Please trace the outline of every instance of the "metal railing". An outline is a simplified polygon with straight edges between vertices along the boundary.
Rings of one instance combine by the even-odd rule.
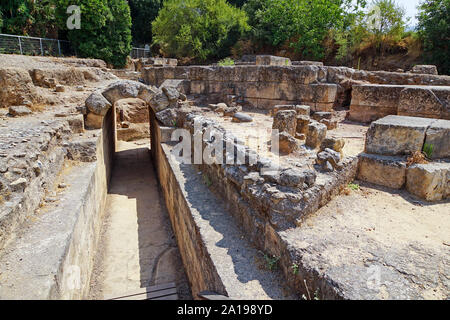
[[[151,51],[150,49],[142,48],[137,48],[133,47],[131,52],[130,55],[131,59],[147,58],[151,56]]]
[[[11,54],[33,55],[50,56],[74,56],[76,53],[71,46],[70,41],[56,39],[33,37],[4,34],[0,34],[0,53]],[[130,53],[131,58],[135,59],[142,58],[147,58],[151,56],[151,50],[147,48],[139,48],[133,47]]]
[[[54,56],[70,56],[75,55],[75,53],[71,46],[69,41],[63,40],[44,38],[22,36],[5,34],[0,34],[0,53],[31,55]]]

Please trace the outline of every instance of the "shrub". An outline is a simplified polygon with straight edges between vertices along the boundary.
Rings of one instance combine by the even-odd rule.
[[[116,67],[122,67],[126,64],[126,60],[131,50],[131,19],[129,6],[125,0],[55,0],[57,3],[57,15],[60,27],[67,32],[67,38],[70,40],[76,51],[78,56],[83,57],[99,58]],[[68,17],[66,10],[68,6],[73,4],[79,5],[81,9],[81,29],[67,30],[66,21]]]
[[[229,4],[224,0],[167,0],[160,11],[158,16],[152,24],[153,32],[153,43],[159,45],[161,53],[166,56],[171,56],[179,58],[186,57],[191,57],[199,60],[204,61],[210,58],[222,58],[229,55],[230,49],[248,28],[246,14],[239,9]]]
[[[219,61],[218,64],[220,66],[234,66],[235,64],[234,60],[230,58],[226,58],[224,59]]]
[[[424,57],[427,63],[436,64],[438,67],[440,73],[450,75],[450,59],[449,61],[450,50],[449,46],[450,42],[450,0],[425,0],[419,8],[420,11],[418,16],[419,22],[418,29],[420,34],[424,41],[424,49],[425,53]]]

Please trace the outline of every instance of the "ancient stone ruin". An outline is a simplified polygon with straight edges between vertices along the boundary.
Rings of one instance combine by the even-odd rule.
[[[108,70],[102,61],[85,59],[50,59],[0,55],[7,63],[0,65],[0,299],[105,299],[154,297],[204,299],[211,295],[234,299],[448,299],[450,290],[449,274],[450,182],[450,77],[438,75],[432,67],[418,66],[410,73],[371,72],[270,56],[243,57],[235,66],[180,66],[172,59],[139,59],[127,70]]]

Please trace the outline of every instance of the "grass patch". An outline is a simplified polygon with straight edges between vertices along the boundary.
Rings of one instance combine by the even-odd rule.
[[[267,254],[264,254],[264,258],[266,265],[267,269],[271,271],[272,271],[276,270],[278,266],[278,262],[280,258],[281,257],[271,256]]]
[[[226,58],[221,60],[218,63],[219,66],[233,66],[235,65],[235,61],[233,59],[229,58]]]
[[[351,183],[349,183],[348,186],[349,189],[353,191],[357,191],[361,189],[360,188],[359,184]]]

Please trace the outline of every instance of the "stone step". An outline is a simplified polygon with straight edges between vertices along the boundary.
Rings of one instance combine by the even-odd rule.
[[[372,123],[367,133],[366,138],[365,152],[373,154],[388,155],[394,156],[409,155],[417,151],[422,151],[427,143],[431,151],[427,156],[433,159],[440,159],[450,157],[450,147],[448,142],[450,137],[450,120],[438,120],[426,118],[399,116],[391,115],[378,120]]]

